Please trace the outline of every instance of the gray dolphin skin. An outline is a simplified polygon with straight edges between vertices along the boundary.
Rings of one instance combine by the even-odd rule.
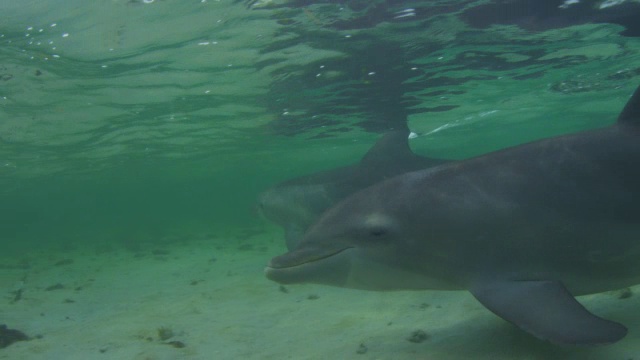
[[[433,167],[448,161],[415,155],[411,150],[408,143],[409,130],[396,130],[387,133],[377,141],[358,163],[351,165],[300,177],[280,183],[260,194],[258,201],[258,205],[261,212],[266,218],[284,228],[286,243],[289,250],[294,249],[309,226],[317,220],[322,213],[341,200],[358,191],[377,183],[403,173]]]
[[[598,317],[584,308],[573,296],[613,290],[640,283],[640,125],[640,89],[636,89],[614,126],[544,139],[438,167],[404,174],[357,192],[327,211],[307,232],[294,250],[272,259],[265,270],[267,278],[283,284],[313,283],[378,291],[412,289],[468,290],[488,309],[538,338],[560,344],[591,345],[615,343],[626,335],[627,330],[623,325]]]

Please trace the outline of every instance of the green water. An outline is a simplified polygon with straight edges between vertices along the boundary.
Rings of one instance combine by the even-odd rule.
[[[417,153],[438,157],[462,158],[551,135],[610,124],[640,78],[640,40],[622,34],[624,27],[611,23],[585,24],[530,32],[512,24],[470,29],[457,15],[461,12],[441,12],[417,21],[373,22],[367,26],[346,26],[371,10],[346,2],[300,6],[296,2],[168,1],[127,1],[87,2],[43,0],[22,2],[0,1],[0,229],[4,246],[81,241],[146,241],[165,234],[179,234],[189,229],[204,231],[263,226],[253,210],[255,196],[269,185],[294,176],[357,161],[380,132],[407,122],[412,131],[422,135],[411,142]]]
[[[436,158],[461,159],[541,138],[612,124],[633,90],[640,84],[640,37],[615,18],[640,19],[639,1],[627,1],[606,11],[598,10],[606,1],[589,1],[590,14],[582,19],[522,15],[515,21],[481,22],[488,14],[473,12],[490,1],[348,1],[117,0],[101,1],[56,0],[0,0],[0,251],[6,254],[90,244],[109,244],[133,249],[138,244],[178,242],[196,236],[229,236],[274,230],[255,211],[256,196],[271,185],[297,176],[356,162],[385,130],[406,126],[419,136],[410,142],[415,153]]]

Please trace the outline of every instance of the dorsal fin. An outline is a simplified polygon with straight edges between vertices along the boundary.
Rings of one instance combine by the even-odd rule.
[[[638,126],[640,125],[640,87],[638,87],[625,106],[618,118],[618,123],[631,125]]]
[[[363,163],[383,163],[395,161],[399,159],[415,157],[415,155],[410,148],[408,142],[409,130],[394,130],[383,135],[367,153],[363,157],[361,161]]]

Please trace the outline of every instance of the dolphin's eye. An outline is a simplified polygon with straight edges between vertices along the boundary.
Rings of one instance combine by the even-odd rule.
[[[375,227],[377,228],[372,228],[370,231],[370,235],[374,236],[375,237],[380,237],[386,234],[387,234],[387,229],[380,227]]]
[[[375,213],[367,214],[358,225],[358,232],[362,238],[375,241],[387,241],[388,237],[393,234],[395,229],[396,229],[395,222],[391,217],[381,214]]]

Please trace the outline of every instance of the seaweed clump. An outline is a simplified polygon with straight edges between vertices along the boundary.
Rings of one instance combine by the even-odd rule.
[[[168,341],[170,339],[174,338],[175,334],[173,330],[168,327],[162,326],[157,329],[158,339],[164,344],[169,345],[175,348],[183,348],[187,346],[184,342],[176,340]]]
[[[158,337],[161,341],[165,341],[173,337],[174,335],[174,333],[172,329],[168,327],[162,326],[157,329]]]

